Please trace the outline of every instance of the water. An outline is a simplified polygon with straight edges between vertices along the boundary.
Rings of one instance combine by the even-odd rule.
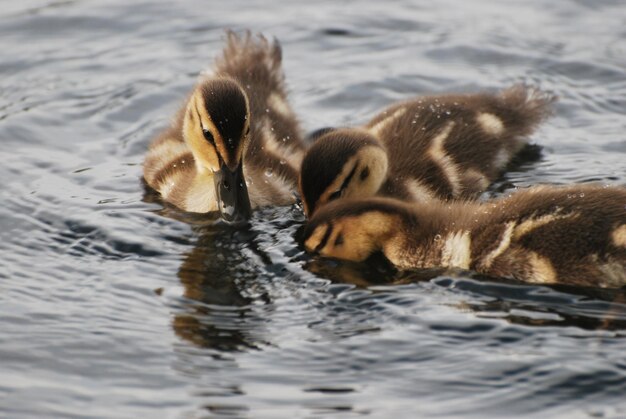
[[[493,195],[527,184],[595,181],[626,185],[626,11],[622,1],[528,1],[353,2],[346,6],[333,1],[303,2],[232,1],[215,5],[206,2],[44,1],[3,2],[0,14],[0,197],[0,417],[182,417],[399,417],[626,417],[626,292],[521,285],[474,278],[465,273],[395,274],[388,269],[310,260],[293,239],[303,219],[298,208],[274,208],[256,212],[250,230],[238,231],[164,207],[140,183],[142,159],[151,137],[164,127],[197,76],[221,49],[224,28],[251,28],[281,39],[292,101],[307,130],[329,125],[361,123],[388,102],[423,93],[498,89],[519,81],[534,83],[561,96],[554,116],[533,138],[544,147],[542,159],[511,172],[492,191]]]

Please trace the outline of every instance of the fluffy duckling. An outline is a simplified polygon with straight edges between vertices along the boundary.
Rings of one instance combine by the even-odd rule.
[[[379,251],[393,264],[402,269],[413,268],[453,267],[472,270],[490,276],[511,278],[532,283],[559,283],[584,286],[619,287],[626,285],[626,188],[588,185],[578,185],[565,187],[539,186],[518,191],[510,196],[481,203],[464,201],[434,202],[428,204],[404,202],[388,198],[378,198],[339,200],[320,209],[305,227],[303,241],[306,250],[323,256],[352,261],[362,261]]]
[[[148,185],[160,193],[164,200],[186,211],[202,213],[219,210],[226,221],[247,220],[253,207],[268,205],[285,205],[295,202],[298,174],[304,148],[297,120],[287,101],[283,72],[281,66],[281,48],[277,41],[270,43],[261,35],[253,38],[249,32],[240,37],[228,31],[226,46],[221,57],[217,60],[212,74],[203,76],[176,117],[171,127],[162,132],[150,145],[144,164],[144,177]]]
[[[524,140],[551,111],[551,105],[555,97],[532,88],[516,85],[497,94],[450,95],[423,97],[392,105],[361,128],[323,129],[316,133],[317,140],[307,152],[302,162],[299,185],[305,212],[309,217],[322,205],[340,197],[387,196],[409,201],[426,202],[435,199],[470,198],[479,195],[501,174],[512,159],[528,143]]]

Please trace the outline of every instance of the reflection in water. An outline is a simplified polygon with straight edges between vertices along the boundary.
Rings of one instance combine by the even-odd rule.
[[[483,379],[476,360],[480,351],[468,357],[434,364],[441,378],[425,387],[452,389],[450,395],[467,394],[464,386],[453,387],[458,380],[472,380],[496,391],[514,380],[528,380],[540,389],[550,385],[567,387],[571,377],[567,370],[541,376],[542,364],[533,367],[536,355],[528,346],[532,341],[541,348],[543,336],[557,330],[571,330],[573,340],[583,331],[595,331],[598,344],[603,344],[605,336],[621,337],[626,329],[626,290],[609,290],[556,286],[547,287],[478,276],[462,270],[429,270],[397,271],[379,257],[360,264],[311,257],[298,248],[296,231],[303,221],[301,212],[294,208],[276,208],[255,212],[250,227],[232,228],[209,217],[166,210],[162,214],[191,224],[197,239],[185,254],[177,274],[183,289],[183,298],[173,308],[172,330],[184,343],[176,349],[178,361],[175,367],[180,374],[195,379],[194,393],[206,414],[244,416],[260,385],[277,390],[290,387],[292,403],[303,406],[312,414],[333,415],[343,412],[370,412],[366,393],[358,385],[363,371],[370,383],[374,376],[392,383],[400,368],[415,368],[418,378],[440,355],[442,339],[453,345],[483,345],[498,354],[530,353],[528,361],[517,360],[521,372],[511,376],[507,362],[490,364],[494,371],[492,376]],[[391,360],[398,363],[395,369],[380,371],[372,367],[372,362],[387,366]],[[460,370],[448,378],[446,362]],[[494,400],[485,407],[498,411],[502,404]],[[533,392],[518,389],[520,401]],[[399,335],[395,332],[402,323],[408,328]],[[464,321],[450,321],[450,313]],[[277,363],[283,366],[276,371],[271,367]],[[417,386],[423,379],[414,379]]]
[[[555,285],[530,285],[508,280],[489,278],[479,275],[470,275],[466,274],[461,277],[441,277],[434,280],[435,284],[467,295],[467,299],[456,306],[460,309],[474,312],[478,318],[497,318],[505,320],[512,324],[547,327],[551,326],[568,327],[575,327],[586,330],[601,330],[626,331],[626,289],[605,289]]]
[[[247,262],[242,250],[246,243],[254,240],[253,234],[248,230],[236,230],[224,225],[217,227],[201,227],[196,229],[200,235],[193,249],[187,253],[178,273],[179,278],[184,288],[184,296],[188,299],[184,305],[184,312],[175,314],[173,322],[174,330],[178,336],[199,346],[222,351],[234,351],[253,348],[258,348],[258,332],[250,329],[250,325],[261,325],[261,319],[254,319],[257,314],[252,306],[255,303],[270,303],[266,293],[262,293],[260,298],[252,299],[247,293],[247,288],[252,287],[257,275],[256,269]]]
[[[184,289],[182,311],[175,314],[173,324],[176,335],[203,348],[224,351],[239,351],[258,348],[268,344],[264,337],[264,327],[274,310],[272,282],[276,280],[276,275],[286,275],[286,262],[291,260],[289,254],[293,252],[293,242],[284,238],[289,237],[301,219],[301,211],[285,208],[256,211],[250,225],[235,227],[228,225],[212,214],[194,214],[182,212],[171,207],[159,211],[161,215],[180,220],[192,225],[198,237],[192,249],[184,255],[184,260],[178,270],[178,277]],[[155,194],[147,189],[143,199],[147,201],[155,198]]]
[[[409,276],[404,272],[396,270],[382,255],[376,254],[365,262],[359,263],[320,258],[313,258],[309,260],[304,264],[304,268],[317,276],[329,279],[334,282],[354,285],[358,287],[365,288],[376,285],[396,285],[420,282],[430,280],[439,276],[447,270],[442,268],[434,269],[423,269],[412,271]]]
[[[158,194],[143,182],[144,189],[143,202],[163,204],[163,208],[158,211],[160,215],[186,222],[195,226],[194,230],[199,236],[192,250],[184,256],[184,260],[178,271],[178,276],[184,288],[184,296],[187,300],[183,304],[184,312],[175,314],[172,324],[177,336],[200,347],[222,351],[235,351],[247,348],[257,348],[253,338],[242,329],[232,327],[233,324],[255,324],[245,319],[254,314],[250,306],[253,301],[250,297],[244,296],[245,291],[239,288],[245,284],[245,267],[250,265],[246,263],[241,250],[247,240],[253,239],[249,230],[231,228],[220,221],[217,214],[198,214],[183,212],[161,201]]]
[[[559,285],[541,286],[531,285],[508,279],[492,278],[457,269],[419,269],[403,271],[396,271],[381,257],[362,263],[357,263],[314,258],[305,263],[304,268],[321,277],[327,278],[336,283],[350,284],[360,288],[368,288],[383,285],[395,285],[414,284],[429,281],[457,293],[469,294],[467,300],[454,306],[463,311],[471,311],[481,318],[500,318],[514,324],[529,326],[572,326],[587,330],[610,330],[615,331],[626,330],[626,289],[602,289]]]
[[[517,282],[490,278],[478,275],[466,275],[461,278],[439,278],[433,281],[439,285],[468,295],[467,300],[458,307],[462,309],[466,309],[476,313],[479,318],[501,318],[513,324],[529,326],[546,326],[575,327],[587,330],[612,330],[619,331],[626,330],[626,289],[606,289],[556,285],[530,285]]]
[[[233,228],[208,215],[189,214],[167,207],[159,211],[162,215],[191,224],[198,237],[194,247],[186,254],[178,272],[179,279],[184,288],[184,303],[177,308],[172,324],[176,335],[198,347],[209,349],[219,357],[219,353],[237,352],[260,349],[269,345],[265,326],[274,307],[270,283],[279,275],[285,276],[284,267],[298,265],[318,278],[325,278],[336,284],[343,284],[369,291],[372,299],[379,293],[388,293],[393,286],[429,282],[462,298],[449,305],[461,312],[468,311],[474,313],[476,319],[500,319],[516,325],[539,327],[575,327],[585,330],[603,330],[620,332],[626,329],[626,290],[609,290],[562,286],[541,286],[525,284],[510,280],[488,278],[460,270],[440,269],[397,271],[381,256],[372,258],[365,263],[343,262],[320,258],[312,258],[293,247],[299,236],[295,233],[302,221],[301,211],[293,210],[286,216],[285,208],[256,213],[251,226],[244,228]],[[345,333],[335,333],[343,338],[379,328],[347,323]],[[158,198],[147,188],[144,200],[148,202],[158,202]],[[334,301],[331,306],[343,310],[339,305],[346,302]],[[329,305],[321,305],[319,311],[329,310]],[[308,326],[316,329],[318,323],[312,322]]]

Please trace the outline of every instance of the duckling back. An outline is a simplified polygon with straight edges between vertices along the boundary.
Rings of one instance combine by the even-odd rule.
[[[565,187],[540,186],[521,191],[491,204],[486,203],[481,206],[487,210],[480,220],[481,228],[473,227],[472,258],[470,268],[496,276],[507,276],[533,283],[562,283],[588,286],[617,287],[626,286],[626,189],[617,187],[601,187],[589,185],[576,185]]]
[[[550,113],[554,96],[521,86],[514,86],[497,95],[487,94],[450,95],[422,97],[393,105],[375,117],[363,127],[320,130],[315,142],[306,153],[300,175],[300,189],[306,211],[309,216],[326,203],[336,198],[386,196],[413,202],[430,202],[435,199],[444,200],[476,197],[501,175],[509,163],[527,144],[527,138]]]
[[[551,105],[555,97],[533,88],[516,85],[495,95],[488,93],[423,97],[393,106],[367,123],[367,128],[380,139],[387,149],[390,164],[388,180],[381,189],[382,195],[415,201],[427,201],[433,198],[445,199],[472,198],[485,191],[488,186],[501,175],[518,152],[527,145],[527,137],[534,132],[538,125],[551,114]]]

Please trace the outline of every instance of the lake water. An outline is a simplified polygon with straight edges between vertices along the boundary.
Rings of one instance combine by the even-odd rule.
[[[163,207],[141,184],[141,162],[150,139],[165,126],[201,70],[206,68],[222,47],[224,28],[257,30],[281,40],[292,102],[307,131],[327,125],[358,124],[392,101],[428,93],[494,90],[522,80],[559,94],[556,114],[532,138],[543,147],[542,158],[507,174],[492,190],[492,195],[529,184],[595,181],[626,185],[626,8],[622,0],[416,1],[283,1],[61,1],[4,1],[0,8],[0,320],[0,418],[70,417],[117,418],[163,417],[372,418],[459,417],[626,418],[626,292],[523,285],[473,278],[465,272],[451,275],[395,274],[382,268],[312,260],[297,246],[294,236],[303,219],[299,208],[270,208],[255,213],[250,228],[239,231]]]

